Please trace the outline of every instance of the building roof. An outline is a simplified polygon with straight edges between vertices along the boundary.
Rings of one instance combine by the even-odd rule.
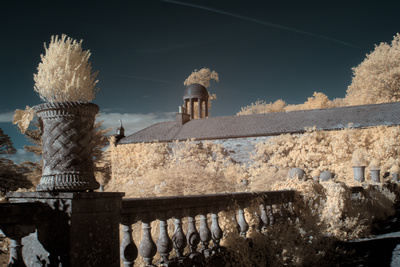
[[[352,127],[358,128],[383,125],[400,125],[400,102],[392,103],[344,107],[285,112],[235,116],[229,116],[199,119],[192,120],[182,125],[174,121],[157,123],[136,133],[121,139],[118,144],[149,142],[159,141],[160,142],[171,142],[176,140],[183,141],[188,139],[205,140],[278,135],[288,133],[300,133],[305,132],[305,128],[316,126],[317,129],[324,130],[337,130],[346,127],[352,122]]]

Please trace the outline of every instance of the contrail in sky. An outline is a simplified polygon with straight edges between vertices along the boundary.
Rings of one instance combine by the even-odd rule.
[[[229,12],[222,10],[217,9],[199,5],[188,3],[172,0],[161,0],[161,1],[179,5],[187,6],[191,7],[205,10],[237,18],[259,24],[284,30],[311,36],[320,38],[339,43],[346,46],[355,47],[354,45],[335,39],[325,36],[312,33],[280,25],[248,17]]]
[[[164,80],[155,79],[151,78],[141,77],[142,76],[127,75],[112,73],[107,72],[103,72],[101,73],[106,74],[114,76],[130,78],[143,80],[164,83],[176,85],[180,85],[180,84],[175,82]]]

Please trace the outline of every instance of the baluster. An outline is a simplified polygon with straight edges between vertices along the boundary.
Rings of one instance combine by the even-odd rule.
[[[142,240],[139,246],[139,253],[142,257],[146,264],[146,266],[154,266],[152,263],[153,258],[155,255],[157,251],[157,249],[156,245],[153,240],[151,234],[151,229],[150,222],[146,221],[142,221]]]
[[[259,222],[259,231],[264,231],[266,230],[269,223],[269,219],[267,215],[266,209],[264,204],[260,204],[260,211],[261,213],[259,217],[260,221]]]
[[[249,226],[245,218],[244,211],[244,209],[240,208],[239,207],[238,218],[237,222],[239,226],[240,235],[245,238],[246,238],[247,232],[249,230]]]
[[[280,224],[282,220],[281,216],[280,215],[278,207],[277,209],[277,204],[273,204],[272,206],[271,204],[271,210],[273,215],[275,219],[275,224]]]
[[[185,235],[183,232],[182,227],[182,222],[180,218],[175,218],[175,229],[174,234],[172,238],[173,246],[175,250],[177,257],[182,257],[183,255],[184,248],[186,247],[187,243]]]
[[[188,220],[188,224],[187,241],[190,247],[190,252],[188,256],[192,261],[191,264],[193,266],[200,266],[204,261],[204,259],[203,254],[197,251],[197,247],[200,241],[200,235],[196,228],[195,221],[195,217],[189,215]]]
[[[296,216],[294,208],[293,202],[294,201],[290,200],[287,205],[290,219],[293,223],[296,219]]]
[[[211,255],[212,250],[209,248],[208,247],[210,242],[212,238],[211,232],[208,226],[207,221],[207,215],[203,214],[200,214],[200,226],[199,230],[200,238],[202,246],[201,251],[206,259],[207,258]]]
[[[169,255],[172,250],[173,246],[172,241],[169,236],[168,233],[167,226],[168,228],[167,222],[168,221],[164,219],[160,219],[159,222],[160,233],[157,242],[157,249],[160,254],[162,258],[162,260],[161,264],[164,265],[162,264],[169,265],[167,264],[172,261],[169,260]]]
[[[223,232],[219,225],[218,217],[218,213],[212,213],[212,220],[211,231],[213,243],[214,243],[213,250],[217,252],[220,252],[220,240],[221,240],[223,236]]]
[[[132,267],[134,266],[134,262],[136,259],[138,255],[138,251],[132,237],[132,228],[131,223],[122,223],[123,225],[123,239],[120,248],[120,257],[125,267]]]
[[[175,250],[178,262],[186,267],[188,263],[188,259],[184,256],[184,250],[187,244],[187,242],[186,237],[182,229],[182,222],[180,218],[175,218],[175,229],[174,234],[172,238],[173,246]]]
[[[197,262],[201,262],[202,254],[199,252],[197,252],[197,247],[200,241],[200,237],[199,233],[196,228],[195,221],[195,217],[189,215],[188,220],[187,243],[189,244],[190,249],[189,258]]]
[[[267,205],[267,215],[269,220],[269,224],[270,226],[274,226],[275,224],[275,218],[273,212],[272,207],[271,205]]]
[[[11,267],[15,267],[26,266],[23,259],[22,250],[22,246],[23,246],[21,242],[22,238],[26,237],[31,233],[35,232],[35,224],[14,224],[12,225],[0,225],[1,227],[0,233],[9,238],[10,242],[9,249],[10,247],[10,253],[9,262],[7,266]]]
[[[275,207],[276,214],[277,218],[277,222],[278,220],[279,224],[283,224],[285,222],[286,218],[285,214],[283,210],[283,205],[281,204],[276,204]]]
[[[10,239],[10,246],[9,244],[10,251],[10,255],[9,262],[7,266],[9,267],[18,266],[26,266],[23,260],[22,254],[22,250],[21,237],[9,237]]]

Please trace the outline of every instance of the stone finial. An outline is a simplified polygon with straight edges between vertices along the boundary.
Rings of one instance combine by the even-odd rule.
[[[324,171],[320,174],[320,178],[319,176],[321,182],[325,182],[333,179],[334,175],[332,172],[328,171]]]
[[[303,180],[305,178],[305,174],[304,170],[303,170],[300,168],[294,168],[290,170],[288,174],[288,177],[292,179],[296,178],[300,180]]]
[[[114,136],[116,137],[116,142],[117,142],[121,139],[125,137],[125,130],[124,128],[121,120],[119,120],[120,124],[121,125],[117,128],[116,133]]]
[[[120,127],[117,128],[117,136],[125,137],[124,133],[125,131],[125,129],[124,128],[121,120],[119,120],[120,124]]]

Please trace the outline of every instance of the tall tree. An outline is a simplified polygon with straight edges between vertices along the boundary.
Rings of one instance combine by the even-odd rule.
[[[14,148],[11,140],[9,136],[5,134],[0,127],[0,194],[4,194],[9,191],[13,191],[19,188],[31,188],[32,184],[23,173],[27,170],[22,168],[18,165],[17,165],[11,160],[5,157],[16,153],[16,149]]]
[[[184,82],[184,85],[188,86],[192,84],[197,83],[202,85],[207,88],[210,86],[210,81],[212,80],[219,81],[219,76],[217,75],[219,74],[214,71],[212,71],[208,68],[203,68],[199,70],[195,69],[188,77]]]
[[[380,44],[375,46],[375,50],[369,54],[367,54],[363,62],[356,67],[353,68],[353,77],[351,85],[348,87],[346,99],[349,105],[355,105],[379,103],[396,102],[400,100],[400,34],[397,32],[391,44],[383,42]]]
[[[9,136],[5,134],[1,128],[0,129],[0,155],[14,154],[16,153],[16,149],[14,148],[11,140]]]
[[[33,153],[38,156],[42,156],[42,145],[41,132],[39,128],[40,127],[39,122],[36,122],[31,124],[34,128],[28,129],[24,133],[27,139],[33,145],[25,145],[24,148],[27,152],[29,152]]]

